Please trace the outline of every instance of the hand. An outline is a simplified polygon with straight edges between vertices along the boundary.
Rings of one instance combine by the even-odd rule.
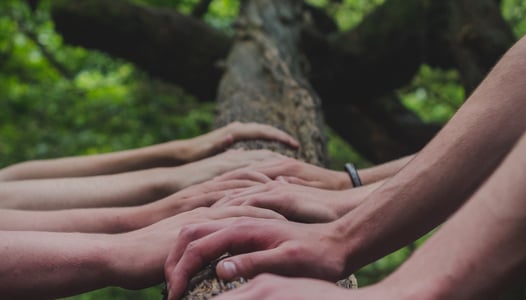
[[[230,192],[223,198],[213,204],[214,207],[247,205],[270,209],[280,213],[288,219],[293,221],[309,223],[333,221],[344,215],[358,205],[361,201],[361,197],[353,197],[352,191],[332,191],[319,189],[305,186],[290,184],[283,181],[277,180],[258,185],[249,188],[236,190]]]
[[[170,182],[172,191],[176,191],[189,186],[209,180],[226,172],[245,167],[254,163],[266,160],[275,160],[282,159],[285,157],[278,153],[267,150],[250,150],[248,151],[236,149],[238,150],[230,150],[220,154],[201,160],[172,169],[175,177],[184,174],[184,178],[176,182]],[[270,178],[260,173],[257,180],[270,181]],[[255,171],[251,174],[239,179],[247,179],[254,180]]]
[[[108,236],[107,240],[111,243],[111,261],[106,264],[112,267],[113,282],[110,284],[130,289],[144,288],[159,283],[163,280],[163,266],[170,251],[174,246],[181,229],[186,225],[215,220],[244,216],[249,216],[255,218],[264,218],[285,220],[282,216],[272,211],[251,207],[226,207],[222,208],[200,208],[184,213],[175,216],[138,230],[122,234]]]
[[[253,164],[247,167],[230,173],[224,174],[223,178],[228,179],[240,179],[244,178],[244,172],[259,172],[273,179],[281,177],[290,183],[324,189],[337,190],[347,189],[352,187],[351,182],[348,176],[345,172],[340,172],[323,168],[294,159],[284,157],[280,160],[268,160]]]
[[[345,275],[347,251],[345,246],[348,241],[344,237],[340,228],[336,227],[336,223],[318,224],[303,224],[280,220],[266,220],[244,217],[185,226],[178,237],[174,248],[171,252],[165,264],[165,272],[166,278],[169,283],[169,299],[178,299],[183,293],[190,277],[211,261],[225,253],[238,254],[220,262],[215,269],[221,279],[231,280],[238,277],[251,278],[260,273],[268,272],[285,275],[306,276],[336,281]]]
[[[214,300],[243,300],[241,299],[251,300],[255,299],[262,300],[289,300],[293,299],[310,300],[328,299],[335,300],[359,300],[396,299],[392,297],[378,297],[368,291],[366,297],[364,291],[360,290],[347,290],[337,286],[333,283],[318,280],[308,279],[293,279],[267,274],[257,276],[257,277],[245,285],[214,298]]]
[[[189,160],[192,161],[196,160],[218,153],[234,143],[243,140],[250,140],[257,139],[274,140],[280,142],[295,149],[299,147],[299,143],[290,135],[274,127],[267,125],[255,123],[248,123],[234,122],[208,133],[189,140],[193,154]]]
[[[217,201],[232,193],[245,190],[247,188],[254,187],[261,184],[259,181],[248,180],[225,180],[227,181],[212,180],[191,186],[162,199],[137,208],[137,215],[131,221],[134,225],[139,220],[146,220],[142,224],[151,224],[180,213],[192,210],[199,207],[209,207]],[[263,178],[269,180],[268,178]]]

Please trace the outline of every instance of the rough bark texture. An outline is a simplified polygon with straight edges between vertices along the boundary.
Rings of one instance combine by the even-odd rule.
[[[216,126],[222,126],[233,121],[254,121],[274,125],[294,135],[301,142],[301,150],[293,151],[278,144],[263,141],[239,143],[235,146],[246,148],[265,148],[280,152],[286,155],[297,157],[313,164],[324,165],[326,161],[326,139],[323,133],[325,127],[323,123],[320,100],[306,81],[302,64],[303,54],[299,49],[303,18],[303,1],[293,0],[246,0],[243,4],[238,21],[236,39],[226,62],[226,70],[219,87],[218,96],[219,105]],[[194,278],[184,300],[197,300],[206,299],[244,283],[244,279],[225,284],[215,276],[213,267],[208,267]],[[339,285],[350,287],[356,286],[354,276]]]
[[[415,115],[402,106],[394,91],[410,82],[422,63],[448,69],[453,68],[459,70],[462,82],[468,93],[474,89],[490,68],[514,41],[511,31],[501,16],[497,0],[387,0],[356,27],[346,32],[338,33],[334,22],[321,11],[311,7],[303,14],[308,25],[301,36],[301,50],[308,54],[303,66],[309,66],[308,78],[322,98],[328,124],[371,161],[380,162],[419,150],[440,128],[435,125],[426,125]],[[195,20],[172,11],[138,6],[122,0],[109,1],[91,0],[87,1],[65,1],[55,6],[53,13],[57,28],[68,42],[106,51],[134,62],[153,75],[178,84],[203,100],[214,100],[221,75],[220,62],[227,55],[232,39]],[[249,46],[237,51],[248,52]]]
[[[297,157],[313,164],[324,165],[326,161],[326,139],[324,133],[325,126],[322,119],[321,102],[305,78],[302,63],[304,57],[299,48],[302,26],[303,8],[302,1],[291,0],[287,1],[256,0],[245,2],[238,20],[236,40],[226,63],[226,71],[220,84],[218,93],[219,113],[216,126],[221,126],[236,120],[270,124],[282,129],[293,135],[300,141],[301,147],[299,151],[293,152],[276,143],[260,142],[245,142],[238,145],[246,148],[267,148],[279,151],[287,155]]]

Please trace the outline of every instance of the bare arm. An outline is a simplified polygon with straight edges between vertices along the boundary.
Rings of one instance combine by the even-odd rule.
[[[351,241],[348,250],[350,254],[349,269],[354,270],[410,242],[438,225],[462,205],[501,162],[526,129],[524,118],[526,114],[526,91],[523,87],[526,82],[523,75],[526,70],[526,38],[523,38],[505,55],[479,87],[443,129],[405,168],[370,195],[361,205],[339,221]]]
[[[231,192],[260,184],[259,182],[244,180],[216,181],[212,180],[186,189],[155,202],[144,205],[129,207],[93,208],[69,209],[42,211],[6,209],[0,209],[0,230],[17,231],[41,231],[64,232],[102,233],[121,233],[136,230],[150,225],[169,217],[200,207],[207,207],[225,196],[226,191]]]
[[[428,299],[449,299],[453,300],[476,299],[494,299],[510,283],[525,275],[526,257],[526,188],[526,159],[524,155],[526,148],[526,133],[514,150],[484,186],[478,190],[463,208],[456,214],[411,257],[401,268],[378,286],[378,289],[395,290],[402,295],[427,295]]]
[[[222,153],[218,155],[182,166],[167,168],[159,168],[109,175],[85,177],[27,180],[7,182],[0,182],[0,208],[38,210],[44,210],[125,206],[144,204],[160,199],[191,185],[203,182],[230,170],[248,165],[253,162],[268,159],[280,158],[280,155],[264,150],[248,151],[236,150]]]
[[[112,174],[158,167],[168,167],[187,163],[201,159],[217,153],[223,150],[229,145],[236,141],[246,139],[267,139],[276,140],[292,147],[298,147],[298,142],[287,134],[271,126],[253,123],[243,123],[235,122],[211,132],[191,139],[174,141],[135,149],[103,154],[32,161],[25,162],[0,169],[0,181],[7,181],[31,179],[90,176]]]
[[[260,273],[269,272],[287,275],[300,275],[332,280],[349,273],[419,237],[442,222],[462,205],[499,165],[525,131],[526,99],[525,81],[526,65],[526,38],[522,38],[502,59],[488,77],[436,137],[399,172],[367,197],[363,203],[337,221],[325,224],[302,224],[278,222],[264,222],[256,220],[240,220],[238,224],[250,229],[245,232],[238,232],[229,224],[218,222],[212,224],[191,226],[180,237],[166,264],[166,275],[171,284],[171,299],[176,299],[183,291],[188,277],[207,261],[227,251],[241,253],[223,261],[215,268],[220,277],[229,279],[244,276],[251,277]],[[200,235],[191,235],[197,231]],[[314,267],[312,261],[318,262]]]
[[[224,178],[236,178],[241,179],[245,177],[245,173],[259,172],[273,179],[281,178],[290,183],[319,188],[333,190],[343,190],[353,188],[349,175],[345,172],[327,169],[291,158],[284,158],[280,160],[268,161],[259,163],[255,163],[246,168],[224,174]],[[385,180],[399,172],[415,155],[412,155],[389,162],[375,166],[358,170],[359,175],[363,185],[367,185]]]
[[[182,225],[194,223],[246,215],[259,218],[282,218],[277,214],[271,211],[248,207],[231,207],[216,209],[198,209],[162,221],[145,228],[127,233],[111,235],[99,234],[64,233],[20,231],[0,231],[1,242],[0,255],[3,259],[0,269],[0,294],[7,299],[54,299],[108,286],[117,286],[133,289],[144,288],[161,282],[163,278],[163,265],[169,250],[173,245]]]
[[[395,160],[378,165],[358,170],[359,175],[363,185],[365,185],[387,179],[393,176],[401,170],[405,166],[414,158],[416,154],[406,156]]]

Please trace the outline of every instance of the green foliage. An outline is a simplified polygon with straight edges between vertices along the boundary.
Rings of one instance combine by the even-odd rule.
[[[418,114],[423,121],[433,123],[438,123],[442,124],[449,120],[450,118],[462,104],[465,99],[465,94],[464,89],[460,83],[459,75],[457,71],[451,70],[446,71],[438,69],[434,69],[427,65],[422,65],[418,73],[409,86],[399,91],[399,95],[404,105]]]
[[[319,0],[307,0],[306,2],[315,6],[323,8],[336,22],[341,30],[347,30],[360,23],[364,16],[373,10],[377,6],[382,4],[385,0],[345,0],[341,1]]]
[[[137,147],[178,138],[183,138],[197,135],[209,129],[212,120],[213,106],[200,104],[176,87],[151,79],[127,62],[117,60],[101,53],[62,45],[61,37],[53,31],[53,25],[44,11],[36,12],[42,16],[30,19],[31,13],[23,3],[12,2],[10,6],[2,8],[5,16],[0,19],[0,56],[5,57],[0,66],[0,133],[2,139],[0,146],[0,165],[3,166],[28,159],[97,153]]]
[[[504,16],[513,28],[514,32],[517,37],[523,37],[526,33],[526,2],[522,0],[503,0],[501,6],[502,4],[502,11]]]
[[[99,52],[64,45],[60,36],[54,30],[45,0],[38,11],[32,12],[22,0],[2,0],[0,4],[0,167],[25,160],[105,152],[138,147],[168,140],[195,136],[209,130],[213,115],[214,104],[201,104],[177,87],[152,79],[131,64]],[[402,102],[427,122],[445,123],[462,103],[466,95],[460,85],[457,72],[434,69],[423,65],[411,85],[399,91]],[[357,25],[371,11],[385,0],[307,0],[312,4],[325,9],[337,22],[342,31]],[[412,247],[404,248],[358,271],[358,277],[362,286],[379,280],[391,272],[412,253],[425,238]],[[239,9],[240,0],[213,0],[203,19],[220,30],[229,32]],[[329,143],[331,168],[340,170],[345,162],[353,162],[362,168],[371,165],[337,135],[331,132]],[[131,293],[114,287],[67,299],[160,299],[160,288],[154,288]],[[518,37],[526,33],[526,3],[521,0],[502,0],[502,10]],[[189,15],[200,0],[130,0],[138,3],[174,9]]]

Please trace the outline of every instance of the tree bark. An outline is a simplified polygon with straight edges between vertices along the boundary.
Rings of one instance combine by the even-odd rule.
[[[299,0],[247,0],[242,3],[241,12],[238,18],[236,38],[226,62],[226,69],[220,84],[218,94],[218,115],[216,121],[216,128],[234,121],[256,122],[269,124],[282,129],[293,135],[300,141],[301,147],[298,151],[293,151],[279,144],[266,141],[240,142],[233,147],[242,147],[246,149],[266,148],[319,165],[325,165],[327,160],[326,147],[326,140],[320,100],[307,81],[302,63],[304,55],[299,48],[303,23],[303,3]],[[216,293],[228,290],[228,286],[238,286],[245,280],[224,284],[213,274],[214,266],[208,266],[191,280],[190,288],[185,299],[209,299]]]
[[[328,124],[356,148],[360,153],[373,162],[380,162],[418,151],[439,130],[440,126],[425,124],[412,112],[406,109],[394,92],[409,83],[423,63],[446,69],[458,69],[467,94],[473,90],[496,61],[515,40],[509,27],[503,19],[497,1],[493,0],[387,0],[356,27],[346,32],[337,34],[335,25],[323,12],[311,7],[304,14],[314,21],[301,37],[301,48],[308,57],[300,64],[309,67],[308,78],[323,100],[323,106]],[[214,100],[222,73],[219,63],[227,54],[233,40],[197,20],[171,11],[134,5],[122,0],[65,1],[54,8],[53,13],[57,28],[68,42],[103,50],[134,62],[151,74],[178,84],[203,100]]]
[[[221,126],[233,121],[247,121],[265,123],[278,127],[290,133],[300,141],[301,147],[297,153],[278,144],[261,141],[255,142],[244,142],[239,145],[245,148],[268,148],[319,165],[326,165],[326,138],[324,133],[325,127],[323,120],[320,100],[305,78],[302,62],[305,58],[299,47],[302,27],[303,7],[302,1],[292,0],[255,0],[244,2],[238,21],[236,40],[226,62],[226,70],[220,84],[218,94],[219,112],[216,125]]]

